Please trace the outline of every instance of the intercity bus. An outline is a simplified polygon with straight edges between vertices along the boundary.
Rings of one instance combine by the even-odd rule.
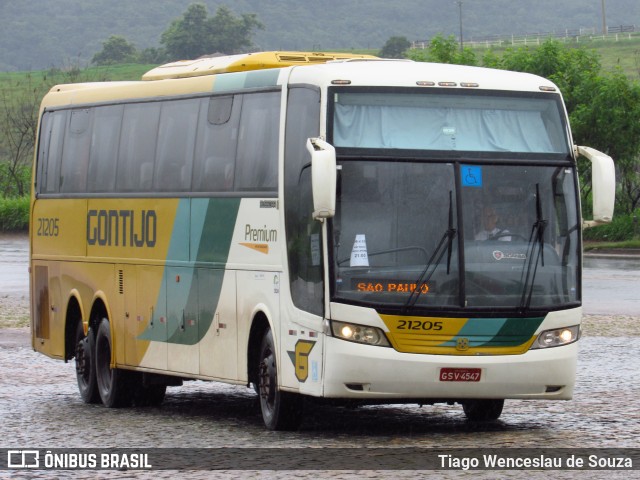
[[[507,399],[572,399],[581,317],[581,234],[582,226],[611,221],[615,182],[612,158],[589,148],[574,146],[561,94],[552,82],[534,75],[473,67],[384,60],[364,56],[289,52],[265,52],[176,62],[155,68],[138,81],[57,85],[45,97],[41,106],[31,202],[30,267],[33,349],[56,359],[74,360],[81,399],[110,407],[156,405],[163,401],[166,388],[194,378],[248,386],[256,390],[267,429],[295,429],[316,402],[461,404],[468,420],[497,420]],[[593,162],[593,221],[582,220],[576,159],[581,154]]]

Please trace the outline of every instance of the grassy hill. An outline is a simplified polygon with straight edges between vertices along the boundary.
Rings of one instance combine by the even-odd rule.
[[[50,86],[59,83],[68,83],[78,81],[102,81],[139,80],[143,74],[156,65],[127,64],[100,67],[55,69],[27,72],[0,72],[0,102],[7,98],[24,98],[26,90],[36,91],[36,96],[42,96]],[[640,80],[640,32],[620,41],[608,40],[596,40],[569,45],[595,50],[599,54],[602,66],[605,70],[622,69],[630,79]],[[525,47],[522,43],[517,45],[505,44],[498,46],[494,45],[489,48],[499,54],[509,48]],[[464,45],[473,48],[480,60],[488,47],[470,43]],[[379,50],[369,49],[349,50],[355,53],[377,54]],[[525,48],[537,48],[530,44]]]
[[[70,68],[44,70],[29,72],[0,72],[0,101],[4,96],[11,97],[19,96],[26,89],[37,89],[41,95],[45,93],[47,85],[77,81],[96,81],[139,80],[144,73],[156,65],[127,64],[101,67],[90,67],[86,69]],[[568,45],[595,50],[599,54],[602,66],[605,70],[622,69],[629,78],[640,80],[640,32],[616,41],[612,38],[605,40],[584,40],[580,43],[572,43]],[[524,42],[513,45],[505,43],[499,46],[493,45],[489,48],[499,54],[509,48],[525,47]],[[464,46],[472,47],[480,59],[488,48],[483,45],[469,43]],[[357,49],[350,52],[377,55],[378,49]],[[526,48],[535,48],[530,39]]]
[[[504,35],[572,30],[599,31],[602,23],[601,1],[595,0],[535,0],[448,1],[434,0],[288,0],[268,1],[254,0],[145,0],[0,0],[0,71],[36,70],[71,63],[86,65],[110,35],[123,35],[140,50],[150,47],[159,47],[162,34],[174,20],[182,15],[190,3],[204,3],[212,15],[220,5],[226,5],[237,14],[254,13],[265,28],[255,32],[254,43],[258,50],[291,50],[380,49],[391,36],[403,36],[410,40],[427,39],[436,35],[458,35],[461,17],[466,38],[500,34]],[[640,2],[636,0],[608,0],[606,4],[606,21],[609,26],[640,25]]]
[[[588,37],[580,37],[581,41],[577,43],[573,40],[567,40],[566,45],[577,48],[584,48],[597,51],[602,65],[605,70],[613,70],[619,67],[631,79],[640,79],[640,33],[634,33],[624,36],[619,36],[617,41],[615,36],[611,35],[603,39],[599,37],[592,39]],[[508,48],[535,48],[536,37],[529,37],[525,45],[525,37],[520,37],[514,45],[506,41],[501,45],[485,45],[477,43],[467,42],[465,46],[473,48],[477,56],[482,58],[483,52],[490,49],[499,54],[503,52]],[[543,42],[544,38],[540,37],[539,41]]]
[[[628,40],[623,40],[618,42],[600,41],[594,42],[594,49],[597,50],[601,57],[603,67],[607,69],[611,69],[619,67],[624,71],[629,78],[636,79],[640,79],[640,36],[635,36]]]

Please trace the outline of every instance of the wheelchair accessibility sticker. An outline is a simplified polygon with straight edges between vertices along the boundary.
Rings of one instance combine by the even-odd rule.
[[[461,168],[462,169],[461,176],[462,186],[471,187],[482,187],[482,167],[476,166],[462,165]]]

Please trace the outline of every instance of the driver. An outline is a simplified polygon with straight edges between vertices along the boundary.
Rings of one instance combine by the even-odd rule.
[[[490,206],[485,206],[482,211],[482,230],[475,235],[475,240],[491,240],[510,241],[512,236],[506,235],[510,231],[497,227],[498,220],[498,216],[494,208]]]

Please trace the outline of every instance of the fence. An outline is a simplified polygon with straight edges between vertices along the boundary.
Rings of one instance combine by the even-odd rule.
[[[539,45],[549,38],[554,38],[566,42],[584,43],[596,40],[616,41],[626,40],[638,35],[640,31],[639,27],[635,25],[623,25],[614,27],[607,27],[607,34],[598,34],[595,28],[567,29],[561,31],[534,33],[519,35],[504,35],[470,36],[468,39],[464,37],[464,45],[468,47],[482,47],[489,48],[493,46]],[[424,49],[429,47],[430,40],[419,40],[412,42],[411,49]]]

